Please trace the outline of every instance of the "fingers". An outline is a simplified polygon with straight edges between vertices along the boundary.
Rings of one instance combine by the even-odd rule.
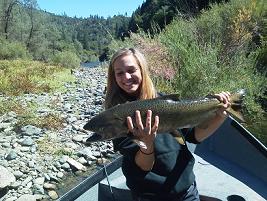
[[[149,133],[151,132],[151,124],[152,112],[153,111],[149,110],[147,112],[146,122],[146,126],[144,130]]]
[[[127,124],[129,131],[133,133],[134,134],[138,134],[136,133],[138,130],[138,133],[143,133],[150,134],[156,132],[158,128],[159,124],[159,118],[160,117],[156,116],[155,117],[154,123],[152,128],[152,111],[150,110],[147,111],[147,113],[145,127],[144,126],[142,120],[141,114],[140,111],[137,110],[135,113],[135,120],[136,124],[134,125],[133,121],[131,117],[129,115],[127,118]],[[134,127],[135,126],[136,126],[136,128]]]
[[[159,116],[156,115],[155,117],[155,121],[153,126],[151,132],[156,133],[158,129],[159,123]]]
[[[215,95],[218,100],[223,103],[224,103],[223,108],[219,109],[217,112],[218,115],[223,117],[227,116],[227,112],[224,110],[226,109],[231,105],[230,102],[230,96],[231,94],[227,91],[223,91],[223,92],[216,94]]]
[[[227,108],[230,104],[230,94],[227,90],[225,93],[223,90],[223,92],[216,94],[215,95],[217,99],[223,103],[224,103],[225,108]]]
[[[132,119],[129,115],[127,118],[127,124],[129,131],[133,133],[134,129],[134,125],[133,124]]]
[[[141,115],[139,110],[138,109],[135,113],[136,120],[136,124],[139,130],[143,130],[144,128],[142,121]]]

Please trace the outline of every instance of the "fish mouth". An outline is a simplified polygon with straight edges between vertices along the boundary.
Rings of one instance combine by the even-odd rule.
[[[92,129],[91,128],[91,124],[89,122],[87,123],[83,126],[83,129],[88,130]]]
[[[102,135],[101,135],[97,133],[93,133],[90,137],[87,138],[86,143],[89,143],[99,141],[102,139]]]

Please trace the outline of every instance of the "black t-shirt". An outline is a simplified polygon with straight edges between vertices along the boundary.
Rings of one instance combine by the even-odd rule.
[[[175,138],[170,133],[158,133],[155,140],[154,145],[155,162],[151,171],[144,171],[136,165],[135,160],[136,153],[139,149],[139,147],[130,137],[126,137],[113,140],[114,149],[119,151],[123,156],[122,170],[126,178],[126,185],[136,194],[150,193],[162,195],[166,194],[166,195],[179,193],[185,191],[194,182],[195,178],[193,171],[194,161],[195,163],[194,157],[188,149],[186,145],[179,144]],[[187,142],[198,143],[194,136],[194,129],[182,129],[180,131]]]

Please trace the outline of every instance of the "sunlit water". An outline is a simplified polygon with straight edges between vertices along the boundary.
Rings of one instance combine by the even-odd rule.
[[[93,62],[91,62],[81,63],[81,67],[91,68],[98,67],[100,66],[101,62],[97,61]]]

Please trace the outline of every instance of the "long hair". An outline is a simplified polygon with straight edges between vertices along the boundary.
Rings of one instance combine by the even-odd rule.
[[[117,51],[113,56],[110,61],[109,67],[108,70],[108,74],[105,103],[105,109],[107,109],[116,105],[124,103],[128,100],[127,96],[118,85],[115,78],[114,64],[117,58],[121,56],[128,55],[133,55],[135,58],[140,68],[142,79],[142,81],[139,89],[139,93],[138,97],[135,98],[140,99],[151,99],[156,97],[156,91],[152,82],[151,78],[150,78],[146,60],[142,53],[136,49],[132,48],[122,48]]]

